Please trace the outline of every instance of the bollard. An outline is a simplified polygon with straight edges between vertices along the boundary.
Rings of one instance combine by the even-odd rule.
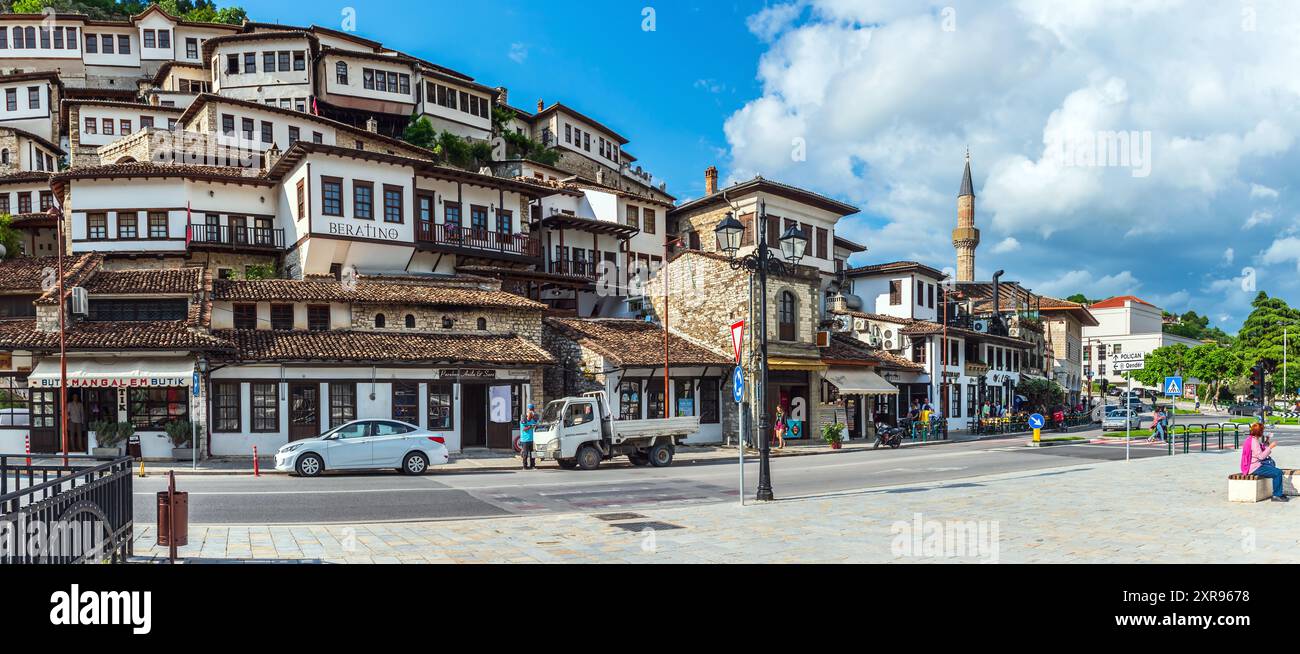
[[[143,458],[140,461],[140,466],[139,470],[138,477],[143,478],[147,477],[145,470],[145,464]]]
[[[257,446],[253,446],[253,461],[254,477],[260,477],[260,470],[258,456],[258,451]]]
[[[30,443],[30,435],[28,434],[25,438],[26,466],[29,467],[32,465]]]

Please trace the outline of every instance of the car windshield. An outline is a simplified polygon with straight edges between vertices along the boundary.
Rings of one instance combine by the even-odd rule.
[[[547,404],[540,419],[539,424],[543,429],[547,429],[558,421],[561,415],[562,410],[565,404],[565,400],[556,400]]]

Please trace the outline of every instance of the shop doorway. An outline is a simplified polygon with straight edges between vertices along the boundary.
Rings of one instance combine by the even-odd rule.
[[[47,390],[37,390],[33,389],[30,393],[30,445],[32,453],[49,454],[61,452],[61,438],[59,426],[59,393],[57,389]]]
[[[775,410],[780,405],[787,421],[787,429],[785,437],[787,440],[808,438],[808,423],[811,409],[809,392],[808,373],[800,372],[773,371],[769,375],[769,387],[767,399],[769,416],[775,421]],[[774,438],[774,434],[768,434],[768,438]]]
[[[521,385],[504,383],[498,384],[462,384],[462,421],[464,425],[462,447],[486,447],[492,449],[512,449],[514,445],[514,432],[521,414]],[[505,401],[507,405],[499,408],[498,417],[507,417],[510,422],[496,422],[492,420],[494,399],[498,402]]]
[[[487,395],[487,386],[479,384],[461,384],[462,447],[487,447],[486,419]]]
[[[317,437],[321,433],[320,424],[320,388],[319,383],[289,383],[289,442]]]

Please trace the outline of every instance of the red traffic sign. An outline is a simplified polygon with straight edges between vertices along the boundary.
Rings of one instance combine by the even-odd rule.
[[[742,355],[742,350],[744,339],[745,322],[742,320],[731,326],[731,333],[735,356],[735,361],[738,366],[741,363]]]

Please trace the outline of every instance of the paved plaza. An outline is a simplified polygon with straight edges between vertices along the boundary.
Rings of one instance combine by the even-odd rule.
[[[1143,563],[1238,562],[1248,555],[1256,562],[1300,562],[1300,503],[1229,504],[1225,477],[1236,469],[1239,453],[1230,451],[1064,467],[797,498],[740,507],[736,502],[602,514],[580,513],[432,522],[298,526],[192,526],[180,554],[187,562],[300,561],[330,563],[409,563],[558,562],[620,563],[859,562]],[[156,547],[153,525],[138,527],[136,553],[141,561],[165,559],[167,549]]]

